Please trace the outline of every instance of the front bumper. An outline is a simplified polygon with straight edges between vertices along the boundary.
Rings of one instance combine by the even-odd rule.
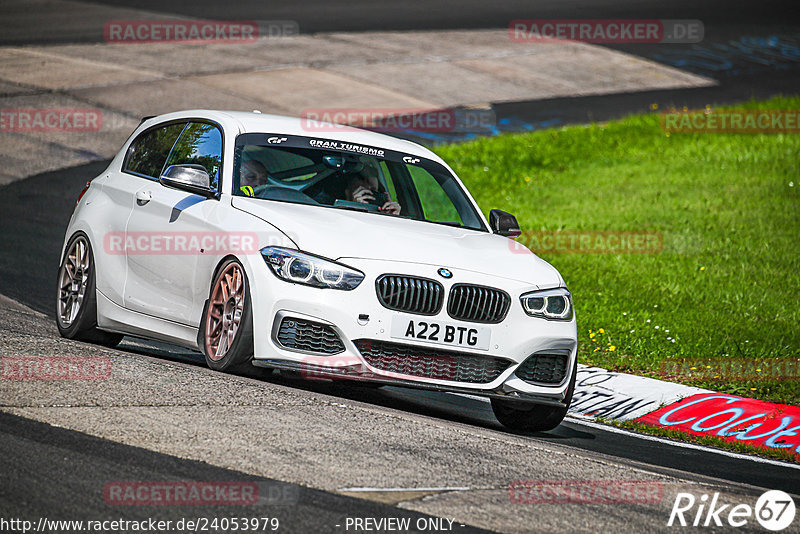
[[[525,314],[519,301],[520,295],[540,288],[534,285],[446,266],[456,274],[452,280],[441,279],[436,272],[440,266],[347,258],[339,261],[365,272],[365,280],[353,291],[324,290],[278,280],[264,264],[262,269],[254,266],[258,280],[251,285],[253,309],[255,354],[253,365],[296,371],[306,378],[333,380],[355,380],[526,401],[563,407],[570,378],[576,362],[577,336],[575,320],[563,322],[534,318]],[[399,273],[439,280],[447,293],[454,283],[467,283],[499,288],[510,294],[512,303],[506,317],[501,323],[481,326],[490,328],[491,334],[488,350],[454,347],[416,339],[412,341],[392,337],[392,322],[417,319],[450,323],[459,322],[448,316],[446,303],[435,316],[423,316],[386,309],[379,302],[375,287],[375,280],[384,273]],[[371,365],[356,345],[365,341],[407,346],[415,350],[424,349],[439,353],[443,351],[467,357],[501,359],[508,365],[496,377],[486,382],[466,382],[452,379],[448,376],[425,376],[389,371]],[[317,351],[286,347],[279,342],[277,332],[286,317],[327,326],[341,341],[341,349],[334,354],[322,354]],[[536,384],[521,379],[514,372],[531,354],[563,354],[568,360],[567,371],[559,384]],[[477,323],[461,322],[464,326],[474,327]]]

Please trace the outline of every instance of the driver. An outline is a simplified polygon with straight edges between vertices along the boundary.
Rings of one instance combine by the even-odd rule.
[[[394,215],[399,215],[401,211],[401,207],[399,203],[392,201],[388,193],[380,191],[377,169],[372,166],[365,166],[361,172],[350,177],[345,188],[345,192],[346,200],[354,202],[373,204],[377,204],[379,211]]]
[[[240,189],[245,196],[254,196],[253,188],[259,187],[267,184],[267,170],[263,164],[256,160],[247,160],[242,163],[239,172],[240,184]]]

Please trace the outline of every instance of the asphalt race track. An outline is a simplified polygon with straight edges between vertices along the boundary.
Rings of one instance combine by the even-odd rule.
[[[449,0],[416,0],[405,2],[343,0],[335,3],[322,0],[308,0],[289,3],[252,0],[224,3],[212,0],[198,0],[190,3],[177,0],[93,0],[92,4],[140,9],[155,13],[179,15],[201,19],[242,20],[293,20],[298,22],[302,33],[379,30],[383,31],[503,28],[513,19],[585,19],[604,18],[637,19],[699,19],[704,21],[707,38],[716,39],[732,36],[745,27],[794,28],[798,15],[791,10],[792,2],[781,0],[769,0],[755,3],[744,0],[712,0],[704,2],[681,0],[670,2],[627,0],[612,3],[605,0],[548,0],[532,2],[528,0],[511,0],[496,2],[469,0],[459,2],[457,10]],[[96,31],[87,31],[93,26],[90,20],[75,20],[56,12],[32,12],[19,9],[17,22],[0,40],[4,44],[68,42],[103,42],[102,24],[94,25]]]
[[[572,123],[607,120],[659,108],[697,108],[795,92],[800,74],[800,57],[796,52],[800,38],[800,16],[792,1],[770,0],[759,2],[715,0],[704,2],[681,0],[670,2],[628,0],[611,4],[605,0],[569,0],[483,2],[476,0],[461,1],[457,10],[446,0],[402,2],[358,2],[350,0],[334,3],[318,0],[289,3],[254,1],[227,3],[205,0],[193,2],[144,0],[96,0],[90,3],[99,6],[135,8],[156,15],[228,20],[289,20],[298,22],[300,33],[507,28],[509,21],[516,19],[585,19],[600,18],[701,20],[705,26],[702,44],[688,45],[660,44],[611,44],[606,46],[713,78],[718,82],[715,87],[492,103],[498,124],[495,131],[523,131]],[[9,3],[7,16],[0,20],[0,45],[19,45],[103,42],[102,28],[108,14],[83,9],[78,17],[66,16],[61,10],[48,8],[48,0],[39,0],[40,9],[31,11],[24,2]],[[785,53],[777,52],[770,40],[777,39],[790,45]],[[438,138],[406,136],[422,142],[447,141],[447,136]]]
[[[0,418],[2,456],[7,459],[29,456],[31,452],[53,459],[46,463],[10,461],[2,470],[11,487],[33,487],[32,472],[37,480],[58,480],[71,488],[68,501],[60,498],[61,484],[45,485],[48,491],[26,495],[10,492],[0,496],[6,509],[21,517],[39,515],[74,519],[103,517],[103,504],[97,494],[104,481],[119,479],[148,480],[250,480],[239,473],[126,446],[4,414]],[[52,286],[65,226],[73,209],[75,194],[86,180],[101,172],[107,162],[98,163],[49,173],[13,183],[0,189],[0,204],[6,207],[0,214],[0,292],[50,317],[37,321],[38,336],[56,336],[52,320]],[[640,471],[688,480],[702,484],[727,484],[743,490],[754,486],[796,493],[799,470],[774,462],[738,458],[703,449],[678,447],[671,443],[613,431],[570,418],[555,431],[515,437],[545,447],[565,448],[583,457],[600,459]],[[487,403],[472,398],[394,388],[366,389],[339,383],[308,383],[255,371],[247,378],[267,387],[289,388],[304,394],[338,402],[372,406],[396,413],[420,416],[436,425],[457,430],[466,426],[501,436],[512,436],[496,422]],[[301,494],[299,507],[267,508],[265,513],[280,516],[291,532],[326,531],[346,517],[394,515],[394,508],[292,485]],[[204,370],[201,355],[159,344],[127,338],[114,353],[120,357],[140,355],[164,363],[163,376],[169,376],[174,364]],[[150,510],[132,509],[130,518],[154,516]],[[181,517],[189,512],[176,508],[164,517]],[[226,516],[226,509],[214,510],[218,517]],[[20,265],[36,265],[37,269],[21,269]],[[80,510],[82,514],[66,514],[67,510]],[[213,373],[222,379],[241,379]],[[413,465],[398,468],[413,471]],[[29,499],[36,495],[36,505]]]
[[[413,525],[438,525],[439,517],[454,519],[448,529],[411,528],[407,531],[506,532],[664,532],[676,492],[718,493],[729,502],[753,502],[768,488],[800,495],[800,468],[775,461],[751,458],[629,433],[572,418],[550,433],[523,434],[508,433],[494,418],[488,404],[475,398],[386,387],[375,390],[341,383],[305,382],[256,369],[240,377],[206,370],[200,354],[127,337],[114,351],[58,338],[54,323],[55,279],[64,232],[81,186],[106,168],[106,160],[27,177],[0,188],[0,356],[87,355],[111,359],[114,379],[93,384],[0,384],[0,518],[168,520],[204,517],[278,517],[281,532],[356,532],[348,522],[354,518],[405,518]],[[271,2],[248,0],[242,2],[150,0],[99,0],[75,6],[124,6],[166,16],[237,20],[296,20],[302,33],[505,28],[511,19],[554,18],[701,19],[707,31],[702,45],[678,50],[672,45],[614,45],[609,47],[717,80],[711,87],[492,103],[502,131],[524,131],[544,126],[609,119],[658,107],[703,106],[798,91],[800,56],[765,57],[746,39],[773,36],[798,44],[800,16],[790,13],[791,2],[695,1],[658,2],[590,0],[501,2],[422,0],[407,2]],[[103,496],[109,481],[171,481],[234,481],[257,484],[262,498],[252,506],[111,506]],[[22,1],[0,6],[0,45],[20,46],[73,43],[102,43],[103,14],[87,8],[85,18],[67,16],[41,0],[32,11]],[[521,505],[510,499],[509,486],[516,480],[577,480],[590,479],[647,481],[661,487],[664,495],[656,504]]]
[[[238,480],[256,484],[267,499],[247,510],[251,517],[280,519],[280,529],[292,532],[323,532],[338,524],[344,524],[346,516],[393,517],[408,518],[414,524],[425,515],[386,505],[253,476],[116,443],[6,414],[0,413],[0,452],[4,484],[0,493],[4,516],[19,517],[45,516],[50,519],[69,518],[78,520],[102,517],[106,511],[102,488],[110,480],[167,480],[200,481]],[[204,510],[198,506],[186,506],[164,513],[154,512],[152,508],[126,507],[115,518],[136,521],[202,516]],[[218,517],[241,517],[241,505],[214,506],[213,514]],[[460,533],[485,532],[480,529],[465,526],[459,528]],[[58,457],[58,461],[41,463],[40,458]],[[40,479],[31,481],[30,472],[35,472]],[[63,491],[68,482],[69,492]],[[60,485],[50,481],[64,481]]]

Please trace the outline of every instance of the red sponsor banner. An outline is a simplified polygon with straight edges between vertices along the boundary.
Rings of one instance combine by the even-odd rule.
[[[612,504],[618,503],[657,504],[664,498],[664,488],[660,482],[649,481],[603,480],[519,480],[509,484],[508,491],[511,502],[515,504]]]
[[[24,381],[33,380],[48,381],[57,380],[105,380],[111,377],[112,367],[110,359],[106,357],[1,357],[0,362],[2,369],[0,376],[5,380]]]
[[[660,119],[661,128],[668,133],[800,133],[800,110],[704,110],[702,111],[668,111],[661,114]]]
[[[634,420],[647,424],[681,431],[698,436],[716,436],[732,442],[738,442],[761,447],[783,449],[794,453],[800,458],[800,407],[789,405],[777,404],[730,395],[715,393],[694,395],[659,409]]]
[[[257,503],[259,498],[259,488],[257,483],[251,482],[210,482],[168,481],[153,482],[147,481],[121,481],[107,483],[104,488],[104,499],[108,505],[176,505],[180,506],[205,505],[252,505]]]
[[[103,122],[102,112],[98,109],[88,108],[1,108],[0,113],[0,132],[91,132],[98,131],[102,128]]]
[[[103,243],[105,252],[111,255],[181,255],[204,254],[249,254],[260,251],[258,235],[254,232],[130,232],[109,232],[105,234]]]
[[[173,20],[111,20],[104,25],[104,41],[111,43],[123,43],[127,44],[138,43],[161,42],[203,43],[211,42],[220,43],[255,43],[259,36],[259,24],[255,21]]]

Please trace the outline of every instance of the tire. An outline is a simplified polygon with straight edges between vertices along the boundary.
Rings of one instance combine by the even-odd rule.
[[[201,348],[208,366],[215,370],[229,372],[245,366],[251,361],[253,354],[252,308],[248,281],[243,267],[236,259],[229,259],[220,266],[213,282],[209,298],[204,308],[199,336]]]
[[[112,348],[117,346],[122,339],[123,335],[102,331],[97,328],[96,275],[92,250],[88,237],[82,232],[74,235],[67,244],[57,276],[58,294],[56,305],[56,323],[61,336],[70,339],[100,344]]]
[[[575,364],[565,398],[565,405],[561,407],[534,404],[517,401],[508,401],[503,399],[491,398],[491,404],[495,416],[502,425],[514,431],[532,432],[553,430],[560,424],[566,415],[575,389],[577,366]]]

